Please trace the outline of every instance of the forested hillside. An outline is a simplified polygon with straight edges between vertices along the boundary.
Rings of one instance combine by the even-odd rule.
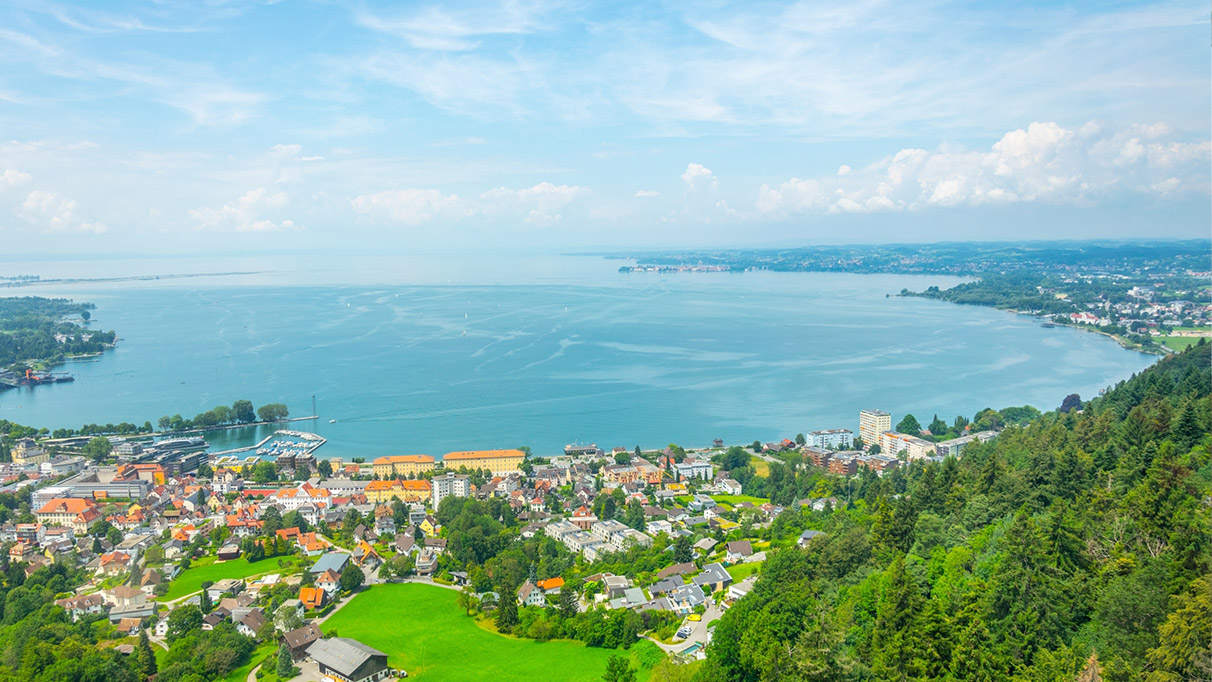
[[[1209,436],[1210,393],[1209,346],[1202,344],[1165,360],[1076,411],[1046,414],[1026,426],[1007,428],[996,441],[966,450],[963,460],[909,466],[904,476],[864,477],[852,492],[854,503],[824,513],[805,511],[794,521],[826,531],[805,549],[780,550],[769,559],[752,593],[729,610],[719,623],[698,679],[728,681],[807,680],[1070,680],[1080,679],[1172,681],[1212,679],[1212,599],[1209,575]]]

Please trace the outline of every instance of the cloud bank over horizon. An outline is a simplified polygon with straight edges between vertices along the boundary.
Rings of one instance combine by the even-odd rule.
[[[0,10],[0,126],[0,230],[12,254],[66,248],[163,252],[196,249],[227,233],[260,247],[285,239],[300,246],[453,247],[468,241],[487,246],[686,245],[844,241],[890,239],[1206,236],[1210,228],[1212,75],[1200,42],[1210,26],[1205,6],[1164,2],[1099,9],[1008,10],[996,5],[864,2],[834,10],[803,3],[725,4],[709,11],[664,5],[586,9],[552,1],[464,7],[201,6],[171,3],[106,9],[11,3]],[[303,33],[285,38],[277,27],[288,20]]]

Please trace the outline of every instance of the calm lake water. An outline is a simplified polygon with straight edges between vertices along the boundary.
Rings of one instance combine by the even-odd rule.
[[[1073,391],[1087,397],[1151,364],[1156,358],[1122,349],[1106,337],[1065,328],[1044,329],[1036,319],[988,309],[891,296],[905,287],[949,286],[960,280],[945,277],[781,273],[619,274],[616,261],[584,257],[417,257],[348,259],[338,266],[325,259],[294,257],[229,261],[188,260],[0,265],[0,271],[74,276],[259,270],[262,274],[232,277],[43,286],[0,291],[0,295],[64,296],[97,303],[92,326],[119,331],[120,345],[97,360],[69,364],[75,383],[0,392],[0,419],[53,428],[90,422],[153,421],[165,414],[191,415],[239,399],[287,403],[293,416],[310,414],[314,395],[321,419],[293,425],[331,439],[318,456],[372,456],[528,445],[538,454],[552,454],[573,440],[615,446],[707,445],[716,436],[730,442],[765,441],[811,430],[844,427],[857,431],[857,411],[871,406],[927,422],[935,413],[948,420],[985,408],[1027,404],[1050,410]],[[213,436],[219,448],[251,444],[269,432],[245,429]]]

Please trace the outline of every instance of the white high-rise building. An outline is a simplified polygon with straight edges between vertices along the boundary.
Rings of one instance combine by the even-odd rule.
[[[448,473],[441,476],[437,476],[432,479],[432,501],[434,510],[438,509],[441,502],[446,496],[465,497],[470,497],[470,484],[468,475]]]

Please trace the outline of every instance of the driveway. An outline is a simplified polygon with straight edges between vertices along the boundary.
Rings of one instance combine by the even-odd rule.
[[[708,641],[708,632],[709,626],[721,617],[722,613],[714,602],[709,601],[706,610],[702,615],[702,619],[696,623],[692,621],[684,621],[684,624],[693,624],[693,629],[691,633],[685,640],[671,644],[665,644],[650,637],[645,637],[656,644],[667,653],[678,653],[695,644],[706,645]]]

